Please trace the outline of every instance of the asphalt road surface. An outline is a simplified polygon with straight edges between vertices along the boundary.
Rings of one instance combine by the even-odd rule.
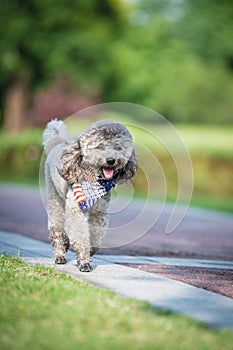
[[[233,215],[190,207],[186,213],[183,207],[179,206],[174,210],[174,206],[167,204],[165,206],[160,202],[152,202],[148,203],[142,200],[129,200],[126,198],[113,198],[110,210],[110,217],[109,230],[100,253],[107,254],[146,255],[157,256],[197,257],[204,258],[232,260],[233,256]],[[47,217],[45,206],[45,197],[38,189],[25,186],[19,186],[7,184],[0,184],[0,230],[23,234],[30,237],[43,241],[48,242]],[[171,231],[168,235],[165,231]],[[176,227],[179,221],[181,223]]]

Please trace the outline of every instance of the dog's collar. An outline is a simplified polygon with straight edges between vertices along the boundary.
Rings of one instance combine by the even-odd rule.
[[[97,200],[104,196],[105,194],[109,193],[114,186],[115,186],[114,182],[114,178],[113,178],[109,180],[104,180],[100,179],[95,182],[91,182],[85,181],[80,184],[76,183],[72,184],[72,189],[75,199],[79,205],[82,211],[85,212],[97,202]]]

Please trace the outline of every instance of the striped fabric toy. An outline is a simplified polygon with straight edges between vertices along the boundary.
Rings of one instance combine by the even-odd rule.
[[[73,184],[72,187],[73,192],[75,199],[84,213],[87,210],[95,204],[98,199],[102,197],[111,190],[114,185],[114,181],[113,179],[107,180],[96,180],[93,170],[87,169],[83,173],[85,181],[84,181],[80,184]]]

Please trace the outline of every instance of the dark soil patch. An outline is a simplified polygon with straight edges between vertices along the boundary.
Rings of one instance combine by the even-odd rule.
[[[213,292],[227,296],[233,298],[233,271],[228,270],[203,268],[183,267],[154,264],[148,265],[124,264],[130,267],[139,269],[148,272],[163,276],[195,286]]]

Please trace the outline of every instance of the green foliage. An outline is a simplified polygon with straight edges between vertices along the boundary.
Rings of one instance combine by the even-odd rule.
[[[216,27],[211,33],[216,41],[207,40],[209,33],[208,29],[212,27],[212,18],[215,14],[218,19],[217,6],[211,7],[210,1],[204,1],[206,7],[212,8],[209,23],[199,8],[196,2],[185,2],[184,8],[171,1],[140,1],[141,8],[134,20],[134,24],[123,37],[118,40],[112,49],[112,56],[115,63],[112,80],[113,84],[113,89],[109,91],[111,99],[134,102],[150,107],[158,111],[173,122],[216,123],[232,123],[233,93],[233,81],[232,70],[227,59],[233,58],[232,40],[228,34],[224,41],[229,43],[228,54],[218,54],[206,57],[204,50],[196,50],[194,46],[204,35],[206,39],[204,44],[212,53],[217,42],[221,48],[221,38]],[[226,12],[226,20],[223,26],[228,30],[232,25],[229,16]],[[191,3],[198,14],[196,18],[187,5]],[[189,35],[194,35],[195,24],[197,24],[196,35],[191,41]],[[206,27],[202,28],[203,21],[205,21]],[[145,16],[145,22],[140,22]],[[190,21],[190,26],[185,22]],[[228,7],[224,7],[227,13]],[[225,13],[222,8],[221,14]],[[199,19],[200,25],[196,23]]]
[[[4,106],[4,96],[13,79],[19,75],[25,77],[30,87],[52,85],[57,78],[66,77],[81,95],[94,96],[103,102],[116,101],[126,101],[144,105],[153,108],[174,122],[213,123],[232,123],[233,96],[233,76],[232,5],[230,1],[204,0],[193,1],[153,0],[143,0],[131,2],[106,0],[69,1],[69,7],[65,0],[57,1],[53,0],[45,1],[38,0],[26,1],[1,1],[0,26],[0,94]]]
[[[232,335],[230,331],[211,330],[190,319],[154,309],[144,302],[120,298],[114,293],[102,290],[71,278],[64,274],[57,274],[53,268],[46,269],[39,266],[30,267],[14,257],[9,258],[0,254],[0,272],[1,294],[0,305],[1,309],[0,318],[1,333],[0,338],[0,347],[5,350],[16,349],[65,349],[118,349],[122,348],[133,349],[209,349],[213,350],[222,347],[227,350],[232,348]]]
[[[101,77],[104,82],[108,58],[108,45],[116,33],[116,26],[122,27],[124,23],[121,6],[118,1],[113,2],[105,0],[100,2],[93,0],[83,2],[77,1],[69,1],[69,7],[64,0],[57,1],[53,0],[45,1],[36,0],[23,2],[19,0],[11,1],[4,1],[1,5],[0,52],[2,71],[1,82],[6,83],[13,77],[19,73],[28,76],[32,85],[49,82],[55,77],[66,74],[76,82],[88,84],[95,83]]]
[[[232,20],[233,14],[233,9],[231,1],[227,0],[220,1],[216,0],[211,1],[209,0],[198,0],[196,1],[184,1],[182,14],[180,24],[178,31],[179,37],[186,41],[193,52],[204,59],[207,64],[211,61],[222,61],[227,66],[232,69],[233,57],[233,44],[232,40],[233,24]]]
[[[36,184],[38,184],[38,180],[39,168],[42,151],[42,140],[41,131],[36,129],[31,129],[23,132],[19,135],[9,134],[2,131],[0,134],[0,159],[1,169],[0,180],[7,181],[26,182]]]

